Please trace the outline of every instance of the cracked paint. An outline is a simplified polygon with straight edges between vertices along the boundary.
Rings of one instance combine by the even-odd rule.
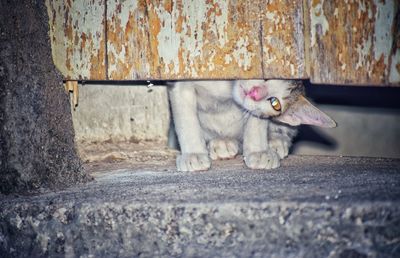
[[[388,67],[389,58],[390,54],[388,51],[391,47],[393,40],[391,29],[394,22],[395,10],[394,1],[386,1],[384,2],[375,0],[376,7],[377,11],[375,15],[374,32],[375,32],[374,37],[374,57],[377,62],[382,56],[384,61],[383,61],[385,66]],[[385,69],[385,73],[388,73],[388,69]]]
[[[145,15],[146,11],[146,3],[142,1],[114,0],[107,0],[107,33],[108,77],[111,79],[135,79],[143,76],[148,77],[150,74],[151,46],[147,37],[147,31],[149,31],[148,17]]]
[[[346,0],[345,2],[338,0],[329,1],[309,0],[308,4],[313,7],[310,11],[310,32],[311,36],[310,53],[311,81],[315,83],[330,83],[364,85],[372,85],[399,84],[400,80],[395,81],[396,71],[392,72],[396,58],[392,53],[392,46],[396,45],[394,41],[394,24],[396,15],[399,11],[399,5],[393,0],[384,1],[378,0]]]
[[[329,23],[324,13],[323,7],[324,3],[324,0],[316,0],[312,1],[310,13],[311,15],[311,27],[310,25],[311,31],[311,47],[314,47],[317,42],[317,36],[320,37],[325,36],[327,32],[329,29]]]
[[[264,77],[269,78],[306,78],[305,66],[303,14],[303,7],[301,1],[279,0],[265,0],[262,5],[262,10],[260,18],[263,26],[262,37],[263,51]]]
[[[46,0],[49,18],[50,36],[52,48],[52,54],[55,65],[67,79],[98,79],[102,80],[106,79],[105,54],[104,19],[104,0],[78,1],[52,1]]]
[[[258,40],[259,22],[252,16],[258,6],[249,1],[241,1],[209,0],[205,2],[200,2],[195,0],[179,1],[129,1],[129,6],[121,6],[128,1],[116,0],[110,0],[107,20],[108,32],[109,78],[114,79],[163,79],[198,78],[262,77],[260,50],[260,45]],[[122,15],[118,9],[129,9],[129,15]],[[134,30],[127,30],[130,26]],[[125,23],[120,16],[124,17]],[[128,43],[125,47],[124,42]]]
[[[344,0],[306,0],[302,1],[284,0],[256,0],[252,1],[216,0],[199,1],[193,0],[98,0],[52,1],[46,0],[48,9],[53,59],[56,66],[66,79],[101,80],[194,79],[276,78],[310,78],[313,83],[362,84],[400,84],[400,39],[398,26],[399,4],[394,0]]]
[[[235,50],[236,48],[236,50],[232,55],[238,65],[245,70],[249,70],[251,66],[251,63],[252,59],[255,55],[255,53],[249,53],[247,49],[250,46],[249,39],[246,35],[246,37],[242,37],[237,40]]]
[[[392,84],[399,83],[400,81],[400,49],[399,47],[394,55],[393,53],[392,60],[393,60],[391,64],[389,78],[389,82]]]
[[[363,69],[365,68],[363,67],[369,67],[371,64],[370,60],[368,60],[369,55],[370,55],[372,44],[372,35],[370,35],[366,38],[368,39],[363,40],[361,44],[359,43],[357,44],[356,51],[358,55],[357,64],[356,62],[355,68],[356,70]]]

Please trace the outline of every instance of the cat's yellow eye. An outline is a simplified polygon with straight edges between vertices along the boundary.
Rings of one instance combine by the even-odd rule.
[[[275,111],[281,111],[281,105],[279,100],[275,97],[272,97],[268,99],[270,101],[271,105]]]

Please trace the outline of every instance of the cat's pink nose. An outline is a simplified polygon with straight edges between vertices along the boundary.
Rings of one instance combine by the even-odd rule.
[[[248,91],[246,95],[248,96],[252,99],[256,101],[258,101],[264,98],[264,94],[265,95],[261,87],[257,86],[255,86],[251,88],[250,91]]]

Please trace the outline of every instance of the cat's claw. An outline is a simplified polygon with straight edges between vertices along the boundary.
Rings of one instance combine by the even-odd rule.
[[[279,156],[274,150],[270,149],[269,150],[262,152],[254,152],[249,154],[244,157],[245,163],[249,168],[254,169],[271,169],[278,168],[280,165],[280,160]]]
[[[184,154],[178,155],[176,160],[177,170],[180,171],[186,171],[184,172],[193,171],[201,171],[208,170],[211,166],[211,161],[207,154],[190,153],[186,153]]]
[[[213,160],[224,159],[231,159],[235,157],[238,153],[239,149],[237,140],[218,139],[214,139],[209,142],[208,146],[210,158]]]
[[[288,156],[289,150],[289,143],[288,143],[285,141],[278,139],[273,139],[269,141],[269,145],[272,150],[273,150],[279,155],[280,159],[282,159]]]

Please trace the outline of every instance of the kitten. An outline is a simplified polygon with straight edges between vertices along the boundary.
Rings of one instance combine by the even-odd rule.
[[[280,160],[287,156],[293,138],[296,134],[296,125],[307,124],[325,127],[335,127],[336,123],[329,117],[304,98],[304,87],[300,81],[286,80],[239,80],[237,81],[184,81],[176,82],[169,90],[169,94],[175,127],[182,153],[177,158],[176,163],[178,171],[195,171],[206,170],[211,167],[211,160],[234,158],[239,153],[243,153],[245,164],[252,169],[272,169],[280,166]]]

